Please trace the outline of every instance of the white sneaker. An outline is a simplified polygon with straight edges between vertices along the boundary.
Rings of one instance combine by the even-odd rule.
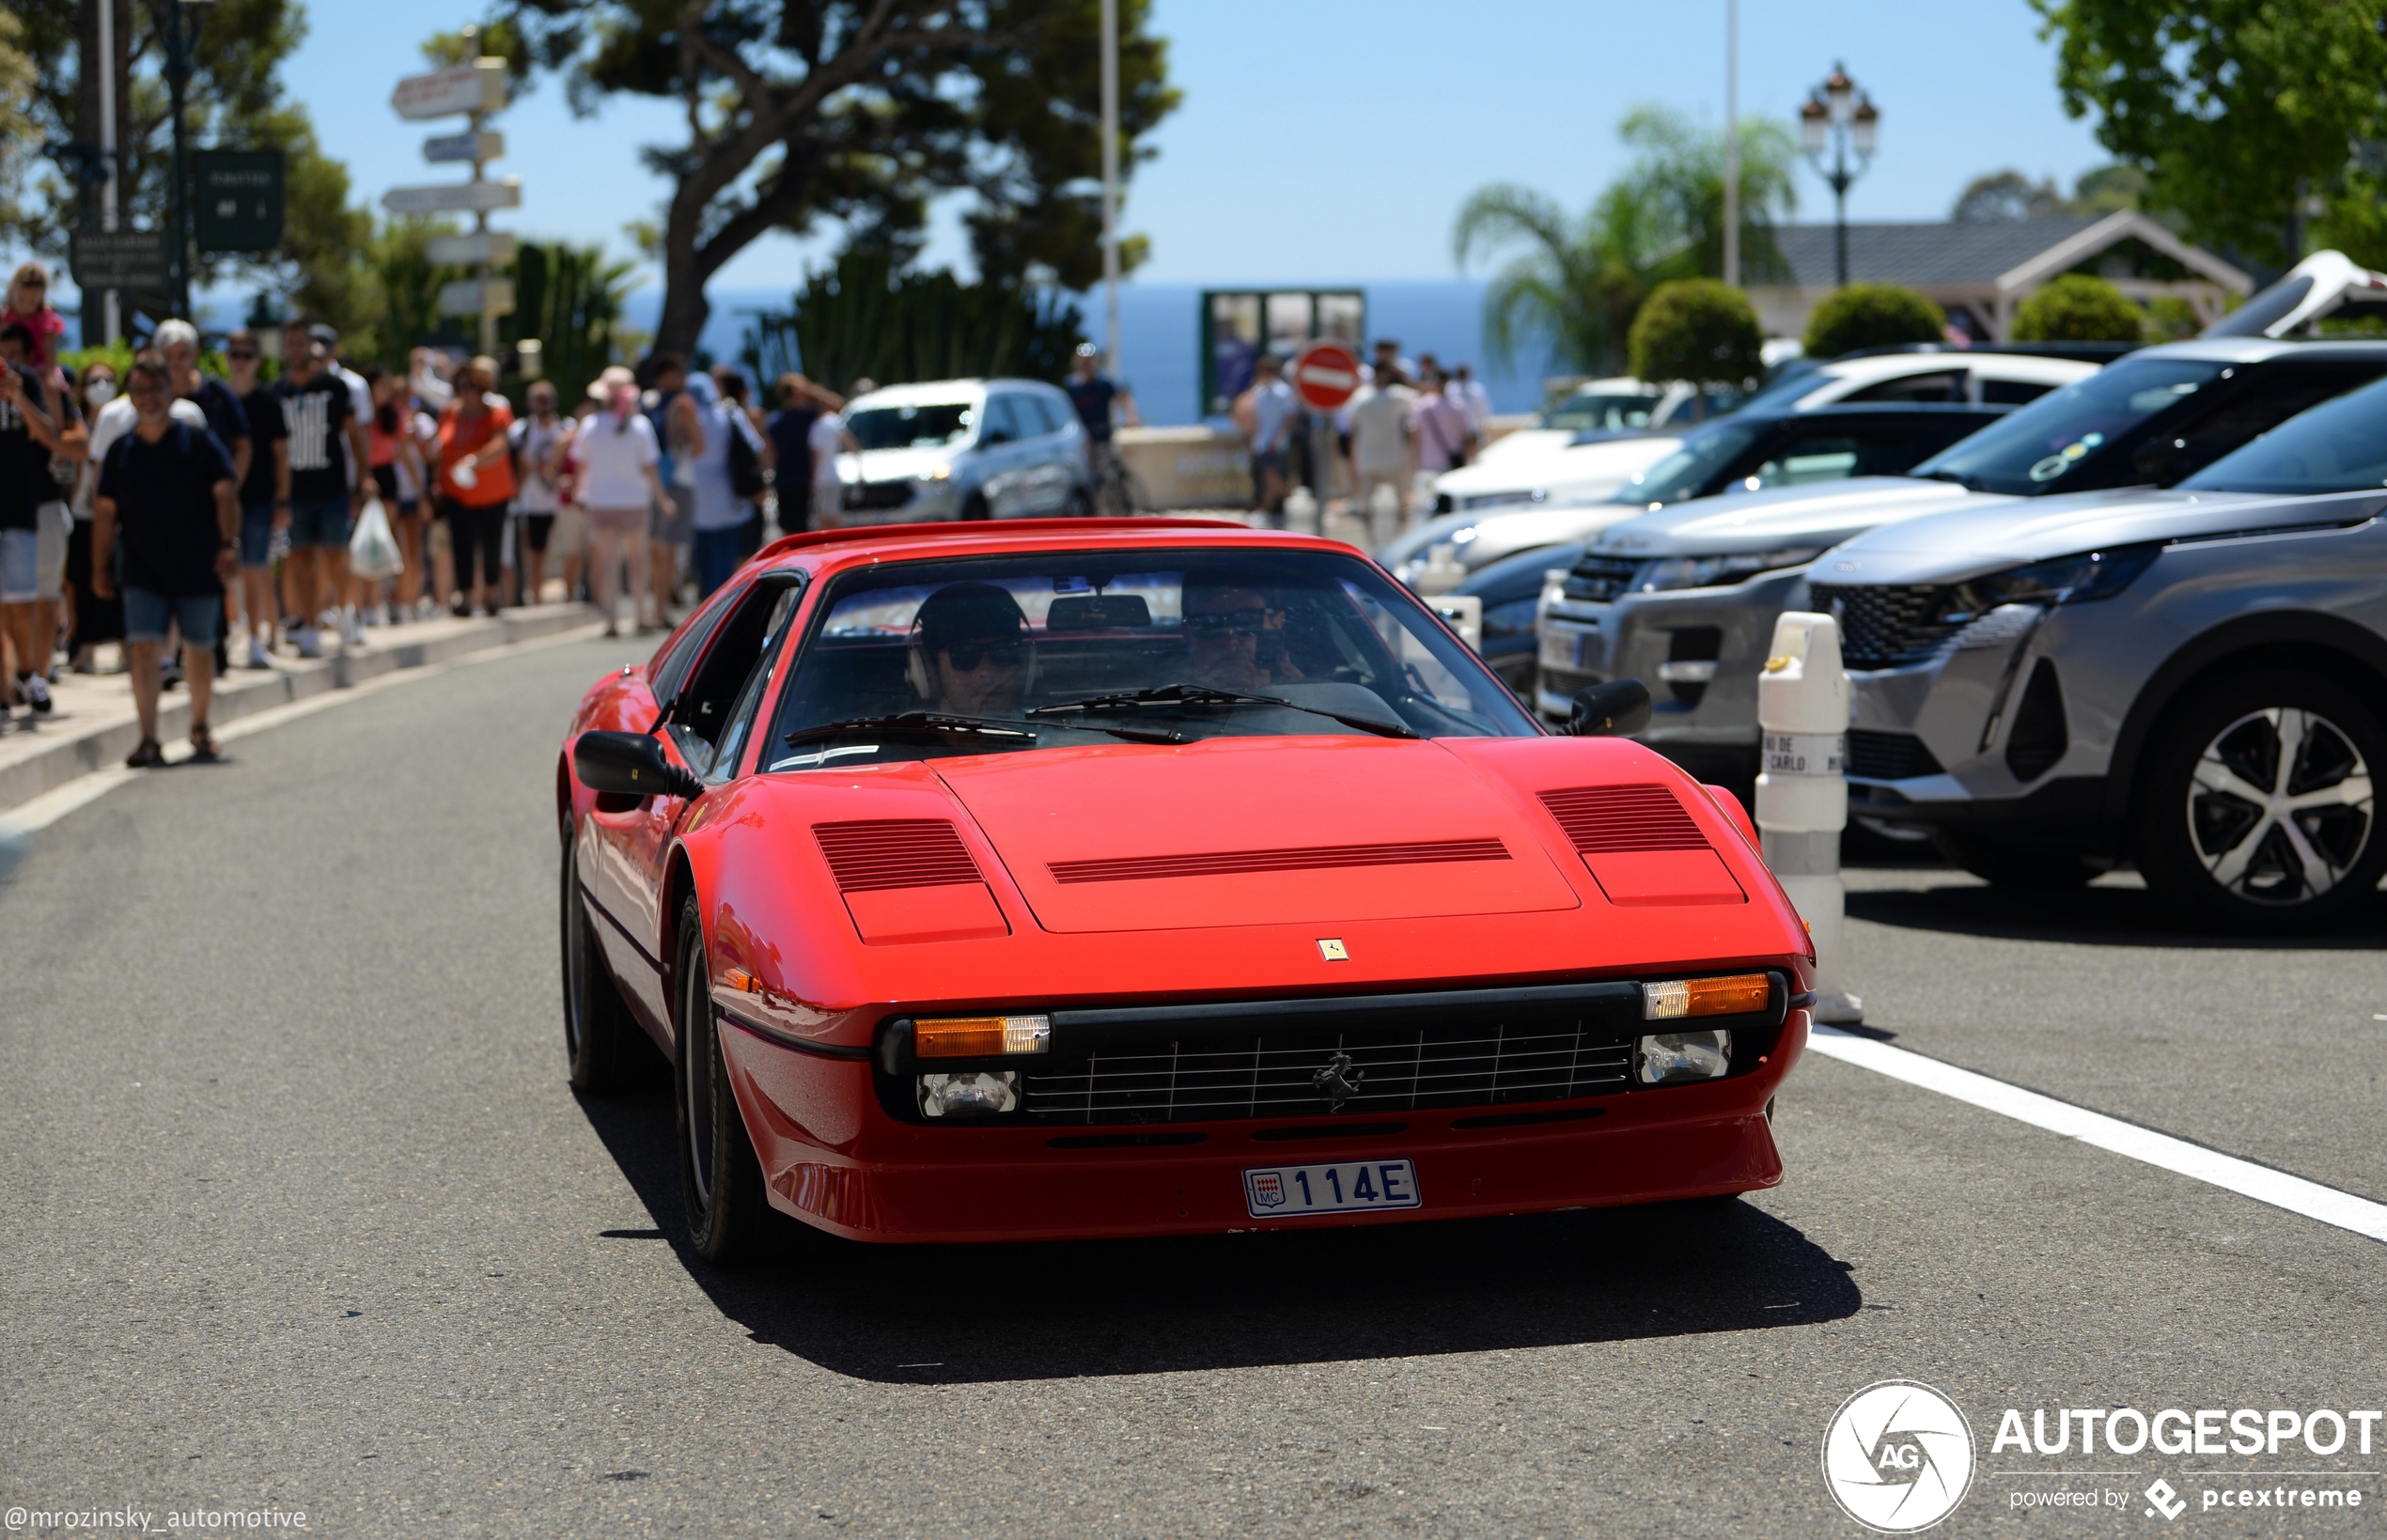
[[[270,669],[272,665],[268,653],[261,639],[252,634],[249,640],[247,653],[247,667],[257,670]]]
[[[299,630],[297,640],[298,654],[302,659],[312,660],[321,658],[321,636],[316,626],[303,626]]]
[[[343,611],[341,617],[341,634],[344,646],[351,648],[362,648],[366,644],[364,628],[356,613],[352,610]]]

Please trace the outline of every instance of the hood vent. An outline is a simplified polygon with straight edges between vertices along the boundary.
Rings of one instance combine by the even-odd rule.
[[[1062,884],[1313,870],[1351,867],[1499,861],[1511,859],[1500,839],[1486,837],[1436,841],[1295,848],[1147,857],[1053,862],[1047,866],[1056,883]]]
[[[1599,853],[1707,850],[1712,847],[1669,788],[1660,785],[1629,785],[1544,791],[1538,797],[1569,837],[1576,850],[1586,857]]]
[[[982,882],[982,875],[950,822],[943,819],[880,819],[815,825],[814,833],[843,894]]]

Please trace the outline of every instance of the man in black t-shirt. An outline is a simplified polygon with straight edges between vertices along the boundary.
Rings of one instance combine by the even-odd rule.
[[[290,324],[284,334],[284,377],[277,386],[287,429],[289,475],[289,591],[299,625],[298,643],[301,657],[320,656],[320,615],[338,604],[347,575],[348,546],[353,520],[372,490],[365,424],[355,419],[350,389],[329,364],[327,352],[302,326]]]
[[[231,458],[213,433],[172,419],[169,376],[162,365],[140,362],[130,372],[127,390],[137,414],[136,428],[111,446],[100,474],[94,506],[94,588],[103,596],[116,588],[108,561],[118,538],[122,540],[122,587],[134,698],[143,738],[125,763],[138,769],[164,763],[157,735],[161,657],[169,630],[179,627],[190,695],[192,758],[214,760],[217,749],[208,725],[213,674],[212,652],[222,614],[222,583],[234,573],[240,516]]]
[[[778,408],[766,419],[766,434],[772,446],[780,527],[783,534],[805,531],[809,526],[809,503],[814,477],[809,434],[820,412],[812,397],[810,383],[800,374],[788,373],[777,381]]]
[[[278,394],[259,380],[260,347],[251,332],[241,329],[227,338],[226,351],[232,391],[239,397],[250,428],[251,451],[240,491],[241,513],[240,557],[242,607],[247,630],[246,662],[255,669],[271,667],[268,655],[273,644],[275,613],[270,572],[272,533],[289,526],[289,478],[288,434]]]
[[[12,322],[0,329],[0,651],[7,655],[0,664],[14,682],[0,697],[0,721],[6,721],[8,701],[19,696],[35,712],[47,710],[50,699],[44,679],[54,638],[39,635],[39,506],[58,496],[50,470],[51,457],[62,449],[55,395],[24,362],[32,350],[32,334],[23,324]]]

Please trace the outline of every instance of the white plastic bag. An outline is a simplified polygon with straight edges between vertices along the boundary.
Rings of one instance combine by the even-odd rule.
[[[393,535],[382,500],[375,498],[367,500],[350,542],[350,569],[352,576],[370,581],[394,578],[405,570],[403,559]]]

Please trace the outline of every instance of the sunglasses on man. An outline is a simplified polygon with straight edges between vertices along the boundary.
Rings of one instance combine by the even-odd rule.
[[[960,673],[974,673],[985,662],[991,662],[996,668],[1018,668],[1025,661],[1026,644],[1020,641],[991,641],[981,640],[950,644],[941,649],[954,670]]]
[[[1184,629],[1190,635],[1212,639],[1225,634],[1255,635],[1266,629],[1267,610],[1256,607],[1230,611],[1188,614],[1183,620]]]
[[[255,361],[260,356],[257,350],[251,349],[227,349],[226,354],[226,359],[233,362]]]

